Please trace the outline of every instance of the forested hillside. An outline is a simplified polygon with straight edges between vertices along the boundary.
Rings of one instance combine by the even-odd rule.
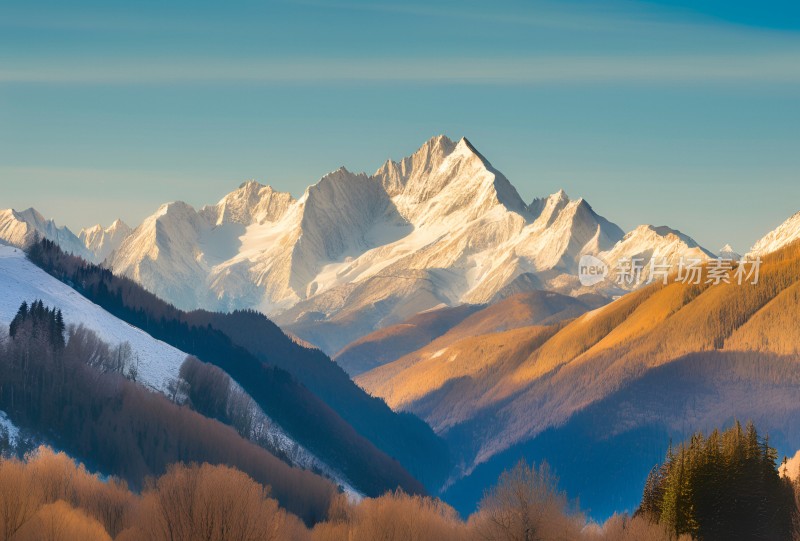
[[[323,518],[336,488],[330,482],[310,472],[292,468],[263,449],[244,439],[231,428],[171,402],[166,398],[131,381],[135,376],[120,358],[119,353],[104,346],[90,331],[73,326],[66,330],[60,311],[35,300],[30,306],[23,304],[9,328],[8,338],[0,342],[0,410],[5,411],[16,426],[30,430],[101,471],[118,476],[140,490],[149,476],[163,474],[171,463],[196,461],[235,466],[259,481],[272,487],[274,495],[283,506],[311,523]]]
[[[397,460],[432,492],[438,489],[446,477],[450,465],[447,444],[435,435],[429,426],[417,416],[409,413],[392,411],[382,399],[371,396],[355,384],[341,367],[319,350],[306,348],[288,339],[278,327],[263,314],[253,311],[238,311],[228,314],[197,311],[187,315],[188,320],[199,326],[208,325],[225,333],[236,345],[244,348],[265,363],[285,370],[332,408],[355,429],[378,447]]]
[[[117,317],[180,349],[222,368],[247,391],[264,411],[299,442],[323,460],[340,471],[353,485],[367,494],[376,495],[399,486],[413,493],[424,491],[422,485],[405,471],[404,467],[361,435],[335,411],[283,368],[263,362],[246,349],[237,345],[224,333],[208,322],[208,315],[201,312],[184,313],[165,303],[130,280],[116,277],[109,271],[62,252],[53,242],[42,240],[29,247],[29,258],[57,278],[67,283]],[[289,339],[276,328],[277,333],[263,338],[272,342],[275,352],[287,352]],[[428,430],[428,442],[436,445],[419,451],[423,454],[429,450],[436,456],[442,456],[443,445]],[[392,421],[396,416],[386,415],[384,430],[395,428],[400,434],[408,432],[400,421]],[[298,356],[295,360],[300,365],[304,359]],[[369,399],[370,403],[382,404],[378,400]],[[296,346],[300,353],[310,351]]]

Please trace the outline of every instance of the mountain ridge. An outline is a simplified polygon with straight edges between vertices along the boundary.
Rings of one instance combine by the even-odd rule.
[[[587,288],[578,281],[578,259],[586,254],[617,259],[643,256],[645,268],[652,256],[666,257],[674,266],[679,258],[714,255],[680,231],[643,225],[627,233],[595,211],[584,198],[572,199],[563,191],[525,203],[511,182],[466,138],[455,141],[441,135],[431,138],[409,156],[382,164],[373,174],[354,173],[341,166],[307,188],[299,198],[249,179],[217,202],[197,209],[179,200],[163,205],[119,241],[91,243],[85,233],[86,248],[77,248],[86,259],[104,263],[116,273],[130,277],[179,308],[221,310],[254,309],[265,313],[289,332],[332,355],[357,338],[440,305],[483,304],[513,292],[547,289],[567,294],[600,293],[610,297],[630,290],[611,281]],[[0,238],[15,238],[5,227],[0,219]]]

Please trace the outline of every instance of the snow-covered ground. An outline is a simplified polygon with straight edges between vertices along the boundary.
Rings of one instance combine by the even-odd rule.
[[[288,458],[291,463],[302,468],[319,471],[339,485],[352,501],[359,501],[364,495],[356,489],[340,474],[286,434],[281,427],[274,422],[251,398],[249,406],[253,414],[255,440],[268,442],[268,447],[281,450]],[[231,390],[245,393],[244,389],[231,378]]]
[[[12,446],[15,446],[18,440],[19,436],[19,429],[13,424],[4,411],[0,411],[0,429],[5,430],[8,434],[9,438],[9,442]]]

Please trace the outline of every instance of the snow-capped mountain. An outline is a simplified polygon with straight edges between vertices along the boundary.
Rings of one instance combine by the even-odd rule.
[[[718,258],[723,259],[738,261],[742,259],[742,255],[736,252],[730,244],[726,244],[718,250],[717,255]]]
[[[82,229],[78,234],[78,238],[93,255],[94,260],[100,262],[106,259],[106,257],[119,247],[126,237],[131,233],[132,229],[118,218],[108,228],[104,228],[99,224],[89,228]]]
[[[8,209],[0,211],[0,241],[18,247],[24,247],[32,241],[37,233],[41,237],[54,241],[63,249],[89,261],[97,263],[101,262],[112,252],[118,248],[131,231],[130,227],[118,219],[106,229],[99,224],[89,228],[82,229],[77,236],[67,226],[58,226],[53,219],[47,219],[33,207],[23,211]]]
[[[624,237],[622,229],[597,214],[584,199],[571,199],[562,191],[526,204],[511,183],[464,138],[456,142],[440,135],[429,140],[410,157],[387,162],[372,175],[351,172],[342,167],[308,188],[298,199],[250,180],[215,204],[197,210],[182,201],[165,204],[128,234],[119,222],[107,230],[97,226],[80,234],[91,260],[104,261],[115,273],[128,275],[159,296],[184,309],[205,308],[225,311],[247,307],[261,310],[291,332],[331,353],[358,337],[434,307],[486,302],[536,288],[571,293],[581,290],[577,274],[578,261],[583,254],[617,257],[656,253],[671,257],[695,251],[707,253],[689,238],[667,228],[640,227]]]
[[[129,275],[159,295],[184,308],[206,307],[215,309],[258,308],[287,326],[298,324],[297,334],[308,339],[301,326],[307,322],[348,320],[352,327],[342,335],[342,341],[436,306],[487,301],[521,274],[533,272],[545,287],[563,288],[558,277],[575,272],[579,255],[607,250],[623,237],[620,228],[596,214],[583,199],[570,200],[563,191],[527,206],[510,182],[464,138],[456,143],[441,135],[428,141],[413,155],[398,162],[388,161],[373,175],[357,174],[341,168],[327,175],[296,199],[250,180],[215,205],[196,210],[182,202],[166,204],[142,223],[107,260],[113,271]]]
[[[89,252],[83,242],[66,227],[59,227],[53,220],[49,220],[33,208],[22,211],[8,209],[0,211],[0,240],[18,247],[23,247],[33,240],[37,233],[42,237],[58,243],[64,250],[88,259],[94,259],[93,254]]]
[[[680,260],[698,259],[702,261],[715,257],[714,254],[702,247],[690,237],[677,230],[664,226],[641,225],[625,235],[611,250],[600,253],[599,257],[612,268],[610,279],[623,289],[630,289],[649,281],[663,280],[663,275],[678,269]],[[614,271],[620,267],[630,270],[630,261],[635,261],[636,266],[641,269],[640,277],[636,280],[630,280],[631,283],[614,275]]]
[[[793,215],[774,230],[767,234],[753,245],[748,256],[761,256],[775,251],[799,239],[800,239],[800,212]]]

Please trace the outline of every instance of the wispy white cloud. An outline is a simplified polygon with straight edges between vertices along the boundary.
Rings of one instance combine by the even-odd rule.
[[[321,59],[313,58],[250,60],[199,59],[137,60],[104,59],[63,62],[30,61],[22,65],[0,65],[0,84],[38,83],[45,84],[128,85],[189,84],[353,84],[374,83],[450,85],[530,85],[595,83],[678,84],[729,82],[756,83],[800,83],[800,50],[757,54],[602,56],[544,56],[481,58],[433,58]]]

